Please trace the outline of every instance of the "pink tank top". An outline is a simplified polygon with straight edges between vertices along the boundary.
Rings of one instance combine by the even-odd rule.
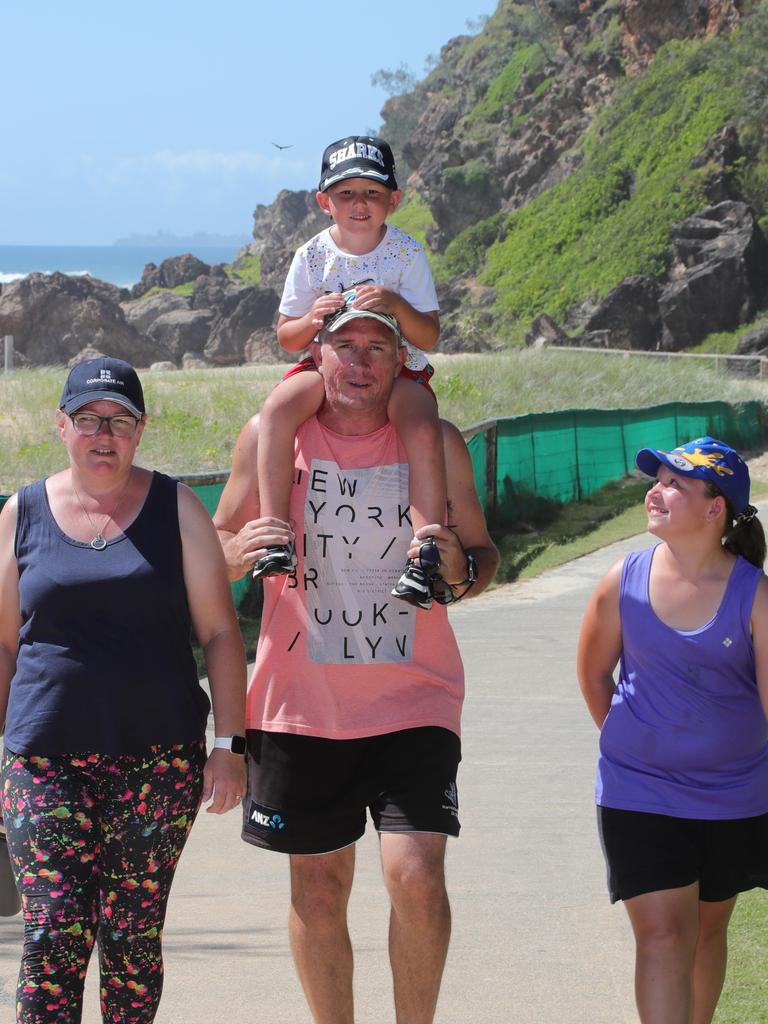
[[[298,562],[295,578],[283,576],[266,579],[261,633],[247,701],[247,728],[343,739],[382,734],[415,727],[440,726],[459,734],[464,687],[463,666],[445,608],[435,604],[430,611],[417,610],[389,594],[404,567],[407,549],[413,533],[408,514],[408,464],[397,434],[391,424],[365,437],[340,435],[322,427],[314,416],[298,429],[290,516],[296,533]]]

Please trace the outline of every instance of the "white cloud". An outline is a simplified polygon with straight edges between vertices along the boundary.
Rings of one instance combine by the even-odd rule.
[[[160,175],[189,178],[230,178],[256,175],[277,181],[282,181],[289,177],[305,175],[308,169],[303,161],[262,154],[248,150],[221,151],[211,150],[159,150],[154,153],[122,157],[103,162],[97,158],[87,161],[91,172],[115,182]]]
[[[198,188],[231,185],[235,182],[269,183],[278,187],[305,188],[304,182],[313,182],[316,170],[304,161],[277,154],[273,155],[249,150],[222,151],[200,148],[182,150],[164,149],[145,154],[136,154],[107,158],[84,156],[81,161],[91,180],[92,185],[117,189],[129,185],[134,188],[142,183],[151,183],[154,189],[176,192],[189,186]]]
[[[149,166],[165,170],[169,172],[204,176],[213,174],[234,175],[259,173],[274,177],[282,177],[288,172],[297,172],[303,169],[302,161],[269,156],[253,151],[217,151],[202,149],[175,151],[166,149],[154,153],[139,160]]]

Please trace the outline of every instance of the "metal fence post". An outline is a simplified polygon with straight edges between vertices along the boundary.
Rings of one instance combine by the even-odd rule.
[[[14,343],[13,335],[4,335],[4,368],[6,372],[13,369]]]
[[[495,421],[485,433],[486,453],[486,487],[488,514],[489,521],[495,521],[497,510],[497,468],[498,462],[497,453],[498,433],[497,424]]]

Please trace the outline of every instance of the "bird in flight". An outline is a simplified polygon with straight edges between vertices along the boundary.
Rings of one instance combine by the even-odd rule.
[[[279,150],[284,150],[292,147],[293,144],[286,145],[282,145],[272,142],[271,144],[276,148]]]

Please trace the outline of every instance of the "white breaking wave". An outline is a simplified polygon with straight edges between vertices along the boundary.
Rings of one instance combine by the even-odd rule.
[[[10,284],[23,279],[31,273],[40,273],[48,275],[58,272],[64,273],[68,276],[87,276],[91,272],[87,270],[65,271],[35,270],[37,271],[19,272],[0,272],[0,284]]]

